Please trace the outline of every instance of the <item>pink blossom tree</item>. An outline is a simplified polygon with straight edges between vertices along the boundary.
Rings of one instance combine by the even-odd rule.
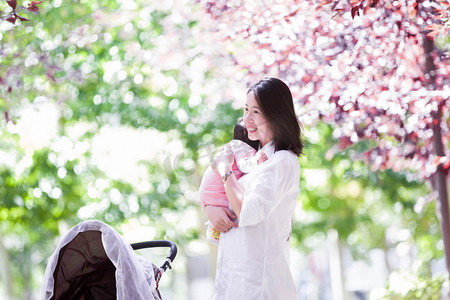
[[[440,218],[447,268],[450,272],[450,228],[447,183],[447,179],[450,162],[448,150],[450,138],[449,120],[450,70],[448,51],[449,1],[412,0],[388,1],[371,0],[275,1],[218,1],[198,0],[211,17],[206,22],[214,38],[223,44],[223,55],[233,61],[235,66],[227,75],[231,76],[232,72],[244,74],[245,81],[252,82],[264,75],[281,77],[291,85],[303,123],[310,124],[316,119],[334,125],[334,135],[340,142],[329,151],[330,158],[334,153],[363,140],[373,140],[373,147],[358,157],[367,161],[374,170],[392,169],[396,171],[407,170],[425,180],[430,181],[439,198]]]

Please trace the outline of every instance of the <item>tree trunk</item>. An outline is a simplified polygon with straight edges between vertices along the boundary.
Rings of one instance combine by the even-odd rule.
[[[12,278],[10,262],[10,259],[7,251],[5,247],[4,246],[1,233],[0,234],[0,272],[1,278],[3,278],[4,289],[6,294],[6,299],[13,299],[12,282],[11,278]]]
[[[446,174],[442,163],[437,166],[436,172],[433,178],[433,188],[437,191],[439,200],[438,204],[440,211],[440,222],[444,246],[447,271],[450,275],[450,216]],[[435,79],[436,67],[433,60],[434,42],[423,33],[423,44],[425,59],[426,59],[424,72],[427,79],[427,89],[435,89]],[[444,158],[445,154],[441,132],[441,125],[442,106],[438,105],[437,111],[433,112],[432,117],[433,119],[432,126],[434,141],[434,146],[435,154]]]
[[[450,275],[450,216],[447,185],[445,171],[442,163],[437,166],[436,173],[434,177],[434,187],[438,193],[440,214],[440,221],[444,244],[447,270]],[[433,116],[433,121],[438,124],[433,124],[434,146],[436,155],[444,157],[445,156],[444,151],[441,135],[440,121],[441,117],[441,109],[440,106],[438,110]]]
[[[329,259],[330,274],[332,293],[332,300],[342,300],[347,299],[345,292],[345,287],[342,266],[341,251],[339,239],[337,230],[333,229],[330,229],[327,234]]]

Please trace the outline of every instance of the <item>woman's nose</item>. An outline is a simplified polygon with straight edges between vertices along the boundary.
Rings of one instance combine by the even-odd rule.
[[[247,124],[249,120],[251,120],[250,112],[245,112],[243,118],[244,124]]]

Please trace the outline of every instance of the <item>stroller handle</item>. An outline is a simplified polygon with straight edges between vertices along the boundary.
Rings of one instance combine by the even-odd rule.
[[[177,247],[174,242],[166,240],[155,240],[153,241],[149,241],[134,243],[130,245],[132,246],[133,250],[137,250],[147,248],[163,247],[167,247],[170,248],[170,252],[161,268],[166,272],[167,268],[171,268],[170,264],[175,258],[177,254]]]

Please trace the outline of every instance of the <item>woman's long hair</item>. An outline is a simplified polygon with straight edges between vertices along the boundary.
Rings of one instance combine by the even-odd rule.
[[[291,91],[285,83],[279,79],[275,78],[264,78],[250,87],[246,93],[253,92],[263,115],[269,123],[273,133],[275,151],[282,150],[290,150],[298,156],[302,154],[303,147],[302,134],[302,127],[295,113]]]

